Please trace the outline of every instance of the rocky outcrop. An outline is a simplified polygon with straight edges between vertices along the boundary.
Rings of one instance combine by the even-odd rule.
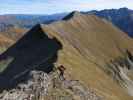
[[[39,100],[40,97],[46,95],[46,94],[48,90],[48,88],[50,84],[50,80],[49,76],[45,73],[40,71],[32,71],[29,76],[30,77],[32,78],[25,83],[18,84],[18,86],[14,89],[8,91],[4,91],[0,96],[0,100]]]
[[[133,59],[132,59],[133,57],[131,53],[127,50],[124,57],[120,57],[112,61],[109,61],[111,62],[107,64],[108,68],[109,68],[108,70],[108,74],[111,74],[114,80],[116,80],[122,87],[126,88],[127,92],[132,96],[133,96],[133,82],[132,78],[128,76],[130,72],[131,73],[133,69]]]
[[[4,92],[0,94],[0,100],[103,100],[103,98],[98,96],[93,90],[86,87],[81,83],[77,80],[71,80],[69,79],[61,80],[59,76],[59,72],[56,71],[49,74],[49,75],[41,71],[32,71],[29,76],[31,79],[24,83],[19,84],[16,88],[8,91],[4,91]]]

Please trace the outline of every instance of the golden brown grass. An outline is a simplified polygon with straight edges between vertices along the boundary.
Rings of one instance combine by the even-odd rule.
[[[132,39],[128,37],[125,33],[122,32],[110,23],[97,17],[93,15],[87,15],[79,14],[70,19],[66,21],[61,21],[53,23],[54,24],[46,25],[42,26],[44,30],[50,37],[54,36],[60,40],[63,45],[63,50],[61,50],[59,54],[59,58],[57,64],[58,65],[62,64],[66,67],[68,72],[71,73],[71,74],[74,79],[81,80],[84,84],[89,86],[95,89],[99,94],[104,96],[107,100],[132,100],[133,98],[128,95],[125,90],[120,87],[115,81],[102,70],[102,67],[108,67],[104,65],[106,64],[104,63],[123,55],[122,54],[126,50],[124,49],[129,49],[131,51],[133,50],[133,46],[132,48],[133,43]]]
[[[13,44],[22,37],[27,30],[27,29],[18,28],[14,27],[14,28],[8,30],[4,32],[0,32],[0,53],[2,53],[3,52]]]
[[[13,40],[10,39],[0,34],[0,53],[4,51],[5,49],[9,47],[9,45],[13,43]]]
[[[17,39],[18,41],[24,34],[25,32],[26,34],[27,29],[19,28],[20,27],[15,27],[13,28],[9,28],[9,30],[4,31],[6,32],[1,32],[0,34],[4,35],[6,37],[15,41],[15,43]]]

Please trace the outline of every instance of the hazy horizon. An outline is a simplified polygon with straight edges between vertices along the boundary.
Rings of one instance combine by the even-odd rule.
[[[75,10],[82,11],[96,10],[111,9],[116,9],[124,7],[131,9],[133,9],[133,5],[132,7],[133,1],[129,0],[84,0],[86,1],[80,0],[24,0],[20,1],[16,0],[5,0],[0,3],[0,15],[7,14],[24,14],[43,15],[47,15],[59,13],[70,12]]]
[[[1,14],[0,12],[0,15],[28,15],[31,16],[29,15],[33,16],[32,15],[36,16],[40,16],[43,15],[41,16],[47,15],[45,16],[52,15],[61,14],[65,13],[63,14],[67,13],[65,14],[70,13],[74,11],[84,12],[96,10],[97,11],[107,10],[116,9],[121,9],[119,8],[109,8],[107,9],[103,9],[99,10],[95,9],[83,11],[75,10],[73,10],[69,12],[63,12],[55,13],[57,12],[49,14],[45,13],[47,14],[43,13],[45,14],[33,13],[9,13]],[[133,9],[132,9],[125,7],[120,7],[122,8],[126,8],[130,10],[133,10]]]

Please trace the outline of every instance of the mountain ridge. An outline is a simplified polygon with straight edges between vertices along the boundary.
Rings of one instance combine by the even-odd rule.
[[[97,66],[101,69],[101,66],[106,66],[107,67],[108,66],[103,64],[106,62],[108,62],[113,59],[117,59],[117,57],[122,56],[124,56],[124,51],[125,53],[126,49],[129,49],[129,51],[132,51],[133,49],[131,46],[132,44],[132,39],[125,34],[125,33],[118,29],[109,22],[104,20],[102,20],[94,15],[87,15],[82,14],[82,15],[74,17],[70,17],[69,20],[65,21],[61,21],[55,22],[52,24],[47,25],[43,25],[42,27],[46,33],[50,34],[56,37],[58,37],[58,39],[63,41],[62,44],[65,41],[68,41],[64,43],[69,43],[66,45],[64,52],[62,51],[64,56],[59,57],[60,60],[59,61],[67,66],[71,66],[69,70],[70,71],[73,73],[79,73],[76,75],[78,76],[72,75],[76,77],[76,78],[79,77],[82,79],[87,83],[87,81],[93,80],[92,83],[90,82],[92,86],[96,87],[97,87],[98,83],[95,83],[94,84],[94,80],[97,80],[97,77],[93,76],[92,77],[94,78],[89,77],[89,79],[83,78],[85,77],[80,74],[79,76],[78,75],[80,73],[82,73],[83,70],[83,68],[81,72],[79,70],[81,70],[80,67],[76,69],[75,67],[72,71],[72,68],[75,66],[79,66],[80,64],[80,60],[78,58],[74,58],[76,57],[76,55],[80,54],[80,59],[84,59],[85,61],[82,60],[82,62],[89,61],[89,68],[95,72],[93,68],[91,69],[90,65],[91,66]],[[68,59],[72,59],[73,57],[73,62],[74,61],[79,61],[79,63],[77,62],[72,66],[71,64],[72,62]],[[76,54],[68,49],[69,47],[70,49],[75,51],[76,48]],[[105,85],[106,82],[102,82],[100,83]],[[71,55],[67,54],[67,53],[69,50]],[[103,72],[98,71],[97,73],[102,73]],[[107,80],[109,81],[108,79],[104,77],[105,79],[103,80]],[[110,82],[109,84],[112,86],[110,83],[112,83],[110,79]],[[104,67],[102,67],[105,71],[106,69],[103,68]],[[108,86],[104,86],[107,88],[108,88]],[[72,57],[71,56],[72,54],[74,56]],[[108,92],[105,89],[106,93]],[[84,68],[84,72],[85,74],[85,70]],[[117,85],[115,88],[117,87],[117,89],[118,89]],[[95,68],[98,70],[100,69]],[[111,90],[112,92],[112,89],[108,89]],[[64,60],[64,61],[62,60],[63,58]],[[87,65],[86,68],[88,68]],[[102,74],[98,75],[100,76]],[[114,98],[110,99],[112,100]],[[70,45],[72,46],[67,46]],[[68,57],[63,57],[66,56]],[[88,73],[87,71],[86,74]]]
[[[98,17],[94,15],[79,14],[78,12],[78,15],[74,16],[68,18],[68,20],[63,20],[59,21],[46,25],[41,24],[34,27],[26,34],[20,39],[21,43],[17,42],[5,52],[4,51],[4,55],[9,56],[15,58],[12,63],[8,65],[13,67],[11,67],[7,68],[12,70],[6,71],[10,74],[3,73],[9,78],[7,79],[13,79],[11,78],[15,76],[9,72],[12,72],[14,68],[16,71],[13,73],[17,73],[20,71],[24,71],[26,69],[21,66],[17,67],[17,66],[20,62],[24,65],[31,64],[32,61],[33,66],[36,58],[39,57],[46,58],[49,57],[42,54],[46,53],[46,55],[49,48],[51,50],[50,54],[51,56],[51,52],[56,49],[54,49],[42,39],[40,41],[40,34],[39,37],[37,33],[41,33],[41,36],[46,36],[48,40],[49,41],[53,41],[50,45],[54,46],[55,43],[61,43],[62,47],[58,54],[55,57],[59,59],[54,59],[54,66],[56,69],[59,65],[63,65],[72,78],[73,79],[78,80],[86,86],[88,86],[94,89],[98,95],[102,95],[105,99],[106,100],[132,100],[132,96],[129,95],[127,89],[122,85],[120,85],[116,81],[121,82],[119,83],[123,84],[123,81],[120,80],[125,78],[122,77],[121,72],[122,71],[123,71],[123,67],[117,65],[118,69],[113,67],[106,64],[107,63],[113,62],[118,63],[116,59],[120,57],[124,58],[125,61],[125,58],[126,50],[130,51],[132,55],[133,47],[130,45],[133,45],[133,41],[132,38],[128,37],[125,33],[118,29],[109,22],[104,20],[102,20]],[[48,67],[46,62],[46,64],[41,64],[44,69]],[[54,39],[55,37],[58,42],[56,42],[50,39]],[[113,73],[117,73],[112,76],[108,73],[108,72],[112,74]],[[53,66],[53,61],[52,58],[49,62],[50,64],[52,60],[52,64]],[[5,53],[9,51],[10,51],[11,49],[11,53]],[[34,34],[35,36],[31,38],[30,36],[33,36]],[[19,68],[19,71],[17,72],[17,68]],[[30,58],[30,56],[31,55],[34,57]],[[19,48],[23,48],[20,51]],[[35,54],[39,53],[39,56]],[[121,70],[119,72],[119,67]],[[21,70],[21,68],[24,69],[24,70]],[[72,13],[73,15],[76,13]],[[28,34],[28,38],[24,38],[27,37]],[[41,52],[40,54],[39,52],[40,50]],[[7,75],[11,74],[10,76]],[[32,40],[33,38],[34,42]],[[125,72],[124,75],[126,75]],[[28,48],[31,47],[33,48]],[[41,60],[36,60],[39,61]],[[16,62],[17,64],[14,63]],[[124,80],[125,83],[126,81]],[[13,62],[13,66],[12,65]]]

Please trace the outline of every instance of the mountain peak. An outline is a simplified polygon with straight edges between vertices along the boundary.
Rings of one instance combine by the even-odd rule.
[[[68,20],[76,16],[78,16],[82,14],[78,11],[74,11],[68,14],[68,15],[63,18],[63,20]]]
[[[122,7],[124,8],[120,8],[119,10],[130,10],[126,7]]]

